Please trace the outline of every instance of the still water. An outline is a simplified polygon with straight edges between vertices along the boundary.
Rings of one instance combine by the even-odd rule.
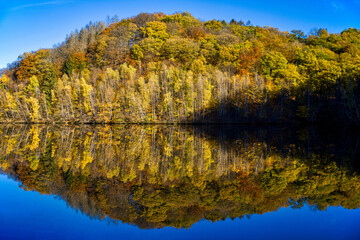
[[[341,129],[337,131],[312,127],[291,129],[278,127],[256,128],[246,128],[235,126],[200,126],[186,127],[164,126],[76,126],[0,125],[0,239],[200,239],[360,239],[360,178],[358,154],[360,149],[360,138],[357,130]]]

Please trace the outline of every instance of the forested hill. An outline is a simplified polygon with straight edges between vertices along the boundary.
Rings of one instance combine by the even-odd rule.
[[[121,123],[128,122],[157,123],[232,122],[236,123],[259,122],[317,122],[326,121],[359,123],[360,117],[360,89],[358,85],[360,78],[360,30],[351,28],[337,34],[330,34],[324,29],[315,30],[306,37],[302,31],[283,32],[271,27],[261,27],[234,20],[229,22],[214,20],[203,22],[186,12],[169,15],[158,13],[150,14],[144,13],[106,25],[102,22],[92,23],[68,36],[64,42],[51,49],[42,49],[24,54],[2,71],[0,79],[0,122],[22,122]]]

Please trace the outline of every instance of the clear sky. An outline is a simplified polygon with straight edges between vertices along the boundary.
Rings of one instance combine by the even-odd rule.
[[[188,11],[202,20],[219,19],[229,20],[233,19],[246,21],[251,20],[252,24],[262,26],[272,26],[284,30],[300,29],[307,33],[314,27],[321,27],[326,28],[331,32],[340,32],[348,27],[360,28],[360,0],[303,0],[299,1],[283,0],[208,0],[187,0],[183,1],[171,0],[131,0],[127,1],[117,0],[0,0],[0,68],[4,67],[9,63],[14,61],[22,53],[52,46],[63,41],[67,34],[86,25],[90,21],[106,20],[106,16],[117,15],[121,18],[130,17],[142,12],[162,12],[169,14],[181,11]]]

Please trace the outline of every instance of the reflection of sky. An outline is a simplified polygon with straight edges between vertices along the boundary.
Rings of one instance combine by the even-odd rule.
[[[51,47],[55,44],[63,41],[66,35],[75,29],[83,27],[90,21],[104,20],[107,15],[117,15],[121,18],[130,17],[142,12],[162,12],[170,14],[179,11],[188,11],[202,20],[214,19],[224,19],[228,21],[233,19],[246,21],[250,20],[255,25],[276,27],[282,30],[302,29],[307,34],[312,27],[321,27],[326,28],[331,32],[338,32],[350,27],[360,28],[360,0],[304,0],[300,1],[278,0],[205,0],[156,0],[152,1],[140,0],[125,1],[121,0],[0,0],[0,68],[13,61],[22,53],[46,47]]]
[[[354,210],[349,210],[338,207],[330,207],[325,211],[313,211],[307,206],[301,209],[293,210],[289,208],[283,208],[278,211],[264,214],[251,216],[250,220],[246,218],[233,220],[229,219],[214,223],[207,221],[201,221],[195,224],[189,229],[182,230],[171,228],[148,230],[141,230],[134,226],[119,223],[118,225],[109,224],[105,221],[91,220],[86,216],[67,207],[64,201],[55,199],[51,196],[45,196],[35,192],[27,192],[19,188],[17,183],[0,174],[0,239],[74,239],[182,239],[282,239],[356,239],[360,238],[360,209]]]

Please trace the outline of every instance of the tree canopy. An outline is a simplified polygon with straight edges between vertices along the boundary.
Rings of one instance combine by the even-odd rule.
[[[240,20],[225,21],[219,20],[200,21],[187,12],[169,15],[161,13],[144,13],[125,19],[112,18],[107,24],[100,22],[92,23],[70,34],[63,43],[51,48],[22,54],[18,60],[2,71],[0,90],[0,122],[97,122],[106,123],[137,122],[148,123],[159,122],[183,123],[206,122],[318,122],[330,120],[340,122],[358,123],[360,119],[359,87],[360,67],[360,30],[351,28],[339,33],[330,33],[325,29],[315,29],[307,36],[300,30],[284,32],[272,27],[253,26]],[[36,93],[27,90],[33,76],[37,79],[39,86]]]

